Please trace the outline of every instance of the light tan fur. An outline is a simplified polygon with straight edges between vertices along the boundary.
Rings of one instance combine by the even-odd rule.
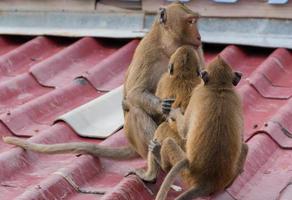
[[[202,51],[200,37],[196,22],[199,16],[181,3],[176,2],[169,5],[160,11],[160,13],[154,22],[150,31],[141,41],[136,49],[131,63],[126,74],[124,86],[124,102],[123,100],[125,122],[124,126],[125,134],[130,145],[124,147],[103,151],[103,146],[81,143],[73,143],[49,145],[40,145],[14,138],[8,137],[4,138],[4,142],[17,145],[29,150],[44,153],[83,153],[116,159],[124,159],[137,156],[137,153],[144,158],[147,158],[149,140],[153,139],[155,130],[160,123],[162,112],[161,99],[155,96],[156,88],[159,81],[163,73],[167,71],[167,64],[170,57],[175,51],[179,47],[187,44],[195,47]]]
[[[191,97],[192,91],[195,87],[201,83],[201,78],[199,77],[200,65],[200,60],[197,50],[196,52],[192,46],[185,45],[177,49],[170,59],[169,66],[169,72],[163,74],[158,84],[156,95],[158,97],[161,99],[175,99],[172,105],[173,110],[174,109],[178,108],[184,113],[187,106]],[[155,132],[154,137],[158,142],[162,142],[165,138],[169,137],[173,138],[184,150],[185,140],[184,136],[180,135],[177,130],[176,123],[170,120],[161,123]],[[145,181],[150,182],[155,182],[159,166],[155,160],[151,152],[148,152],[148,167],[146,172],[144,169],[137,169],[129,173],[131,174],[135,174]]]
[[[232,83],[236,80],[236,76],[228,65],[219,57],[218,57],[207,66],[208,80],[205,84],[201,84],[194,89],[190,102],[184,115],[177,109],[171,110],[170,117],[176,120],[176,123],[184,123],[186,133],[182,133],[187,135],[186,148],[186,152],[171,138],[167,138],[161,143],[160,155],[155,156],[161,159],[161,165],[163,169],[167,171],[172,169],[167,176],[158,193],[156,199],[161,200],[165,199],[170,186],[177,174],[181,172],[182,180],[191,188],[176,199],[183,200],[209,195],[220,191],[229,186],[241,171],[242,171],[248,149],[246,144],[244,144],[242,140],[243,124],[242,107],[240,99],[234,89]]]

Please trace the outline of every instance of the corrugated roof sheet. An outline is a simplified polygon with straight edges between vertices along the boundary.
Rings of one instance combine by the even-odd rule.
[[[74,141],[84,141],[113,146],[119,146],[127,143],[122,130],[103,141],[79,137],[65,122],[55,121],[57,117],[100,96],[122,84],[124,74],[138,41],[86,38],[73,39],[49,37],[26,37],[0,36],[0,135],[32,136],[30,140],[43,143],[52,143]],[[243,100],[245,123],[244,137],[249,147],[249,151],[244,172],[225,192],[210,199],[223,200],[272,200],[277,199],[286,200],[292,197],[292,135],[291,131],[292,107],[291,99],[292,91],[292,56],[291,51],[284,49],[270,49],[239,46],[205,45],[205,55],[207,62],[218,54],[222,55],[233,68],[244,73],[244,77],[237,89]],[[157,191],[163,178],[159,179],[156,185],[145,185],[133,175],[124,179],[123,175],[130,169],[145,166],[145,161],[138,159],[123,161],[116,161],[95,158],[85,155],[77,157],[73,155],[43,155],[27,151],[7,145],[0,141],[0,199],[6,200],[15,199],[71,199],[75,200],[88,199],[118,200],[141,199],[147,200],[155,198],[150,191]],[[106,190],[107,195],[77,193],[76,185],[83,189],[94,191]],[[179,194],[171,190],[169,200]]]

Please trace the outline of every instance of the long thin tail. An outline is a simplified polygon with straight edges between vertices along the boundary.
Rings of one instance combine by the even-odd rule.
[[[165,200],[167,195],[167,193],[170,189],[171,186],[179,172],[183,169],[188,166],[188,161],[187,159],[183,159],[175,164],[171,169],[167,175],[163,182],[155,199],[156,200]]]
[[[130,146],[119,147],[113,148],[115,147],[108,147],[95,144],[80,142],[67,143],[53,144],[39,144],[30,142],[24,139],[13,137],[3,137],[3,142],[21,147],[26,150],[30,150],[35,152],[49,154],[62,154],[66,153],[81,154],[89,154],[96,157],[103,157],[118,160],[131,159],[139,156]]]

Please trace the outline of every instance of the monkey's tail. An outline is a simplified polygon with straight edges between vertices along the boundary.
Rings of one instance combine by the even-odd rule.
[[[169,172],[163,182],[155,199],[156,200],[162,200],[166,199],[167,193],[169,190],[172,184],[175,179],[175,178],[181,170],[188,166],[188,160],[185,158],[174,165]]]
[[[3,137],[3,140],[5,143],[15,145],[21,147],[26,150],[30,150],[35,152],[47,154],[61,154],[65,153],[82,154],[89,154],[96,157],[101,157],[119,160],[129,159],[138,157],[138,154],[129,146],[119,147],[113,148],[115,147],[108,147],[95,144],[88,143],[82,142],[64,143],[56,144],[39,144],[30,142],[24,139],[13,137]]]

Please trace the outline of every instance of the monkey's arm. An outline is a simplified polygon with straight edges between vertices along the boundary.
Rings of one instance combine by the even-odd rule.
[[[143,110],[149,114],[162,114],[162,109],[161,102],[160,98],[157,97],[151,93],[146,89],[137,88],[132,90],[128,93],[126,98],[132,105],[137,106],[141,108],[143,108]]]
[[[166,198],[167,194],[168,190],[169,191],[172,184],[175,179],[175,178],[179,173],[182,170],[187,167],[188,167],[188,161],[186,158],[176,163],[169,172],[163,182],[160,188],[155,200],[164,200]]]

